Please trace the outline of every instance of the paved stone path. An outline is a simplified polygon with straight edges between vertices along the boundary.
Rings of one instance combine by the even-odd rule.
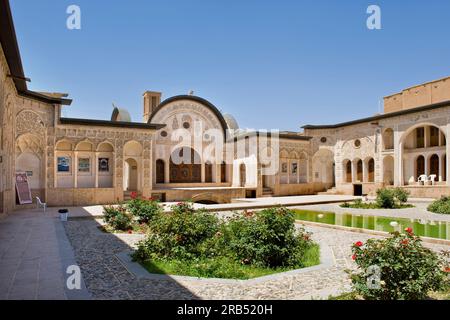
[[[246,299],[299,299],[326,298],[330,295],[336,295],[350,290],[350,281],[346,271],[356,267],[351,258],[351,245],[357,241],[364,241],[375,236],[307,225],[306,230],[313,232],[313,238],[332,250],[332,266],[304,273],[284,276],[280,278],[251,284],[246,283],[238,284],[219,283],[212,281],[176,280],[169,276],[161,280],[137,278],[122,265],[116,254],[132,249],[143,236],[137,235],[118,234],[114,235],[103,233],[98,230],[99,223],[91,219],[74,219],[65,225],[68,236],[74,248],[77,261],[82,269],[86,284],[94,299]],[[426,244],[437,251],[450,248],[443,246]]]
[[[61,222],[53,215],[45,214],[41,211],[29,210],[25,212],[19,212],[0,220],[0,299],[23,300],[41,299],[48,300],[83,299],[91,297],[85,289],[74,291],[68,290],[65,285],[66,280],[65,273],[67,266],[76,264],[71,247]]]

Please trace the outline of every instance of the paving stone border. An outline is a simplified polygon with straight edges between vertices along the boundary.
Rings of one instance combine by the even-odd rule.
[[[201,278],[197,277],[163,274],[154,274],[149,272],[140,264],[132,260],[131,255],[132,251],[126,251],[116,254],[116,256],[125,268],[134,276],[139,279],[160,280],[166,280],[170,278],[177,281],[196,281],[213,284],[215,283],[222,284],[227,284],[250,285],[261,283],[268,281],[273,281],[282,279],[283,277],[297,275],[307,273],[332,267],[334,264],[333,254],[330,247],[327,244],[319,242],[320,248],[320,264],[314,266],[288,271],[245,280],[237,279],[209,278]]]

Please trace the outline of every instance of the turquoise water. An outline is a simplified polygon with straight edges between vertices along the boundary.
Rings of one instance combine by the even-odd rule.
[[[339,214],[327,212],[319,212],[294,210],[297,220],[314,222],[364,229],[388,232],[403,231],[407,228],[412,228],[415,234],[419,236],[448,240],[450,240],[450,222],[428,220],[423,220],[400,218],[389,217],[369,216],[353,214]],[[393,226],[391,222],[395,222],[398,224]]]

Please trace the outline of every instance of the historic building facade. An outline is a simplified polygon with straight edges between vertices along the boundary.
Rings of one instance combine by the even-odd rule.
[[[110,120],[71,119],[61,117],[62,107],[72,104],[66,94],[35,92],[29,90],[22,66],[8,1],[1,0],[0,65],[0,214],[26,207],[18,204],[15,181],[16,172],[26,173],[33,198],[38,197],[51,206],[71,206],[114,203],[129,198],[132,191],[146,197],[156,197],[164,201],[192,200],[203,203],[226,203],[238,198],[314,194],[321,192],[340,194],[369,194],[384,186],[403,186],[419,197],[436,197],[450,194],[449,151],[448,137],[450,133],[450,78],[440,80],[407,89],[402,92],[385,98],[385,113],[376,116],[334,125],[305,125],[303,132],[280,132],[276,133],[254,132],[242,129],[231,115],[221,113],[212,103],[192,94],[177,96],[161,101],[161,93],[149,91],[143,94],[143,122],[132,122],[128,112],[119,108],[114,109]]]

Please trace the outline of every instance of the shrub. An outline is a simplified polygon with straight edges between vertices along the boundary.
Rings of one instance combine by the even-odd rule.
[[[440,199],[435,201],[427,207],[428,211],[435,213],[444,214],[450,214],[450,197],[445,197],[445,196]]]
[[[139,223],[147,223],[152,220],[155,216],[159,214],[163,211],[158,202],[152,199],[146,200],[147,199],[134,198],[128,202],[126,206],[129,212],[137,219]]]
[[[394,208],[395,204],[394,195],[392,190],[384,188],[382,189],[377,190],[377,196],[376,201],[377,205],[381,208],[390,209]]]
[[[212,240],[219,229],[219,221],[217,217],[202,210],[195,210],[191,204],[187,203],[180,203],[172,208],[172,213],[156,215],[149,226],[149,230],[148,237],[138,245],[138,249],[134,257],[139,260],[144,260],[153,257],[163,258],[192,259],[201,256],[206,256],[210,254],[209,248],[214,248]]]
[[[400,206],[405,205],[403,204],[407,203],[410,193],[410,192],[402,188],[395,188],[394,190],[393,188],[394,198],[398,201],[397,205]]]
[[[132,218],[126,211],[125,207],[121,205],[117,206],[104,206],[103,209],[104,215],[103,219],[105,223],[106,223],[114,229],[124,231],[130,230],[132,227]]]
[[[376,203],[378,207],[386,209],[400,208],[403,207],[408,200],[409,192],[401,188],[389,189],[387,188],[377,189],[377,194]]]
[[[306,233],[303,229],[296,231],[295,224],[295,218],[293,212],[284,208],[272,208],[253,213],[245,213],[230,220],[224,231],[225,233],[224,241],[228,244],[231,252],[241,261],[246,264],[253,264],[267,267],[294,266],[301,267],[300,263],[302,256],[312,243],[310,239],[310,234]]]
[[[352,246],[353,258],[358,266],[358,271],[352,274],[352,281],[355,291],[366,299],[373,300],[414,300],[426,298],[430,291],[440,290],[445,285],[447,263],[445,259],[429,249],[422,246],[420,238],[415,236],[410,228],[404,235],[395,231],[389,239],[369,239],[366,244],[359,242]],[[379,272],[379,281],[371,282],[370,276],[375,274],[377,268]],[[376,284],[375,288],[370,284]]]

